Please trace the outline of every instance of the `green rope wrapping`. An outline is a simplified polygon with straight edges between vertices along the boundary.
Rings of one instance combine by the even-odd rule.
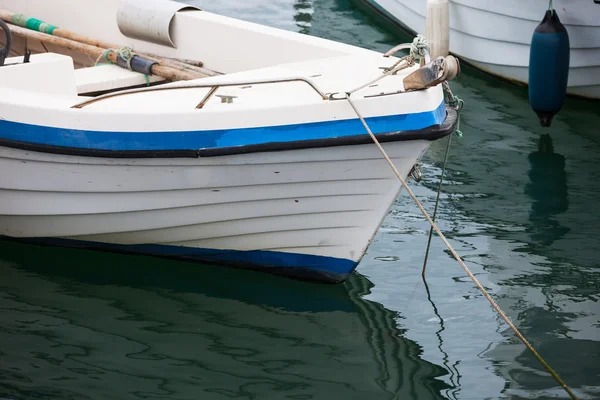
[[[110,49],[106,49],[102,54],[103,59],[104,58],[106,62],[110,63],[112,62],[108,59],[108,55],[114,50]]]
[[[136,54],[131,48],[127,47],[123,47],[117,50],[113,49],[108,49],[103,52],[98,58],[93,66],[97,66],[100,60],[100,59],[104,58],[107,63],[113,63],[109,60],[108,55],[113,52],[117,52],[118,57],[122,57],[127,62],[128,70],[133,71],[131,65],[131,61]],[[143,74],[146,82],[146,86],[150,86],[150,79],[148,74]]]
[[[116,52],[118,57],[122,58],[127,62],[127,66],[129,70],[133,70],[131,66],[131,59],[137,54],[131,48],[127,47],[123,47],[119,49],[107,49],[99,56],[94,65],[97,65],[99,61],[103,58],[106,62],[111,63],[111,61],[108,57],[110,53]]]
[[[59,28],[55,26],[44,22],[35,18],[30,18],[22,14],[15,14],[11,19],[12,23],[18,26],[24,27],[28,29],[52,35],[54,30]]]
[[[448,105],[457,111],[457,120],[455,132],[460,139],[464,135],[460,129],[460,119],[463,107],[464,107],[464,101],[459,97],[454,95],[451,90],[447,81],[443,83],[443,89],[445,101]]]
[[[453,98],[456,100],[457,106],[455,107],[457,111],[457,121],[456,128],[455,132],[459,138],[462,138],[463,134],[461,130],[460,129],[460,121],[462,110],[464,106],[464,101],[460,98],[457,95]]]

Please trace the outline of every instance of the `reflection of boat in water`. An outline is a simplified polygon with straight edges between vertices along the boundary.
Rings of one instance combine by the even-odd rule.
[[[513,320],[538,351],[572,388],[585,395],[580,398],[597,398],[600,394],[597,378],[600,374],[600,331],[598,323],[598,296],[600,285],[597,251],[599,245],[597,196],[600,191],[597,125],[600,121],[594,103],[577,99],[569,99],[570,105],[557,120],[550,137],[527,116],[529,112],[525,91],[473,73],[464,75],[454,84],[472,110],[463,117],[464,138],[453,143],[444,192],[449,194],[442,204],[439,224],[447,224],[450,238],[463,244],[465,258],[480,268],[480,278],[501,307]],[[492,370],[507,381],[505,398],[564,398],[564,392],[506,327],[499,322],[496,329],[503,335],[481,356],[495,365]],[[428,153],[435,160],[443,160],[444,148],[441,142]],[[426,179],[430,197],[434,199],[437,181]],[[447,347],[451,358],[457,358],[455,349]],[[460,315],[445,311],[444,318]]]
[[[312,0],[296,0],[294,4],[294,20],[298,28],[300,33],[309,34],[312,20],[312,15],[314,11],[313,7]]]
[[[345,399],[438,398],[447,385],[436,378],[447,373],[443,368],[420,359],[421,349],[417,344],[404,338],[396,325],[397,314],[362,298],[373,285],[365,278],[354,273],[345,285],[331,286],[316,285],[236,270],[194,266],[159,259],[37,247],[0,242],[3,260],[0,264],[0,314],[2,329],[0,333],[0,364],[7,366],[0,381],[0,398],[62,397],[119,398],[129,395],[211,399],[228,397],[293,398],[312,398],[326,394]]]
[[[536,338],[536,349],[545,359],[577,393],[580,399],[597,399],[600,394],[600,385],[590,386],[590,378],[598,375],[600,368],[597,361],[600,356],[600,342],[598,337],[586,339],[576,337],[577,333],[569,329],[569,321],[574,316],[568,312],[562,313],[557,317],[556,309],[550,311],[540,306],[533,306],[521,312],[518,320],[536,321],[535,325],[527,325],[521,328],[522,332],[527,336]],[[524,398],[531,399],[566,398],[563,390],[521,343],[517,343],[512,334],[508,329],[505,333],[507,340],[497,345],[491,350],[485,353],[486,357],[492,358],[495,362],[498,373],[506,379],[506,386],[503,392],[505,397],[510,394],[520,399]],[[577,358],[577,366],[573,365],[574,355],[586,355]]]
[[[597,155],[598,139],[596,127],[600,122],[595,103],[579,99],[569,99],[565,112],[555,120],[551,137],[532,119],[526,93],[519,89],[484,77],[480,74],[462,74],[460,81],[454,82],[455,91],[459,92],[472,110],[461,118],[466,134],[461,141],[454,142],[450,156],[449,173],[459,182],[451,188],[450,206],[457,211],[455,221],[462,219],[497,228],[489,234],[521,243],[541,255],[582,265],[597,265],[597,257],[589,249],[597,248],[600,243],[595,233],[596,194],[600,189],[600,181],[595,178],[600,168]],[[442,142],[429,150],[433,160],[442,160],[444,148]],[[434,191],[438,181],[432,180],[429,185]],[[477,115],[486,115],[485,120],[478,119]],[[478,148],[476,153],[468,149]]]
[[[568,190],[565,169],[565,157],[554,152],[553,142],[549,134],[540,135],[538,143],[538,150],[529,154],[530,169],[529,173],[530,183],[526,185],[525,192],[532,200],[530,220],[538,232],[532,233],[532,239],[540,245],[547,246],[568,233],[570,229],[561,225],[552,217],[568,210]]]

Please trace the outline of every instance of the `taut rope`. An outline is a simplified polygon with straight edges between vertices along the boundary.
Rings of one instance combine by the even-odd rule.
[[[439,228],[429,215],[421,203],[416,197],[376,137],[371,130],[351,98],[352,93],[368,85],[362,85],[360,87],[345,93],[345,97],[373,141],[400,182],[426,219],[432,228],[438,235],[453,256],[488,301],[504,321],[513,331],[526,347],[559,384],[569,395],[574,400],[578,400],[577,396],[535,349],[528,341],[493,299],[479,281],[470,270]],[[460,113],[462,106],[462,101],[453,95],[446,81],[444,84],[444,88],[447,92],[449,103]],[[410,61],[401,66],[399,61],[391,68],[385,71],[376,81],[407,67],[411,65]],[[411,55],[407,57],[413,58],[412,63],[414,63],[413,52],[411,47]]]

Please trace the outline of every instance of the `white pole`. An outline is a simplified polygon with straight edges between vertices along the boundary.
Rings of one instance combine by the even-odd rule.
[[[430,43],[431,53],[431,58],[433,59],[439,56],[447,56],[449,53],[449,37],[450,33],[449,24],[449,0],[427,0],[426,37]]]

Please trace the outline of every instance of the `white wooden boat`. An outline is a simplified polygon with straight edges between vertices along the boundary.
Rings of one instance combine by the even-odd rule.
[[[513,0],[450,0],[450,51],[469,63],[482,70],[501,77],[524,84],[528,82],[528,72],[530,43],[534,29],[540,23],[548,6],[548,0],[529,0],[525,1]],[[553,5],[568,32],[571,46],[568,94],[596,99],[600,99],[600,5],[592,0],[554,0]],[[425,33],[426,11],[427,0],[359,0],[373,8],[383,16],[410,32]]]
[[[0,0],[0,9],[22,13],[96,39],[129,46],[136,51],[180,59],[204,61],[204,66],[224,74],[185,82],[161,82],[155,75],[149,78],[155,86],[145,87],[147,76],[111,65],[93,66],[98,61],[32,40],[13,38],[12,56],[0,70],[0,234],[6,237],[37,242],[192,259],[265,270],[305,278],[336,282],[344,280],[355,268],[399,192],[400,185],[373,143],[349,103],[327,95],[336,92],[343,93],[380,76],[396,59],[356,47],[257,25],[197,10],[174,8],[175,1],[162,8],[160,2],[59,0],[49,8],[45,0]],[[445,106],[441,85],[422,90],[399,92],[406,76],[420,67],[414,66],[353,93],[354,102],[405,177],[433,141],[452,133],[457,113]],[[26,46],[35,51],[28,63],[22,63]],[[157,5],[156,18],[149,14],[145,4]]]

